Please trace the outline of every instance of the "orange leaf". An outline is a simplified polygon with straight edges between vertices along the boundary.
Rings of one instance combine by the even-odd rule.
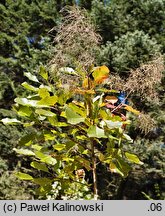
[[[96,84],[101,84],[105,82],[109,77],[108,75],[103,75],[101,76],[96,78],[95,81]]]
[[[109,78],[109,71],[108,66],[107,68],[104,64],[104,66],[95,67],[93,70],[93,71],[92,75],[96,84],[102,84],[105,80]]]

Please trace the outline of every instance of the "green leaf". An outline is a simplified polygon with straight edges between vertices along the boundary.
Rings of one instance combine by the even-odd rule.
[[[22,125],[25,127],[30,127],[34,125],[36,123],[33,121],[31,122],[27,122]]]
[[[37,102],[37,107],[38,105],[45,106],[52,106],[57,102],[58,98],[55,94],[54,96],[47,96],[42,99],[41,100]]]
[[[84,135],[77,136],[76,134],[76,139],[81,140],[86,140],[88,138]]]
[[[40,115],[51,117],[55,116],[56,114],[48,110],[40,109],[36,109],[35,112],[36,113]]]
[[[90,150],[86,149],[80,154],[88,155],[89,151]]]
[[[32,161],[30,165],[34,168],[45,172],[49,172],[48,169],[45,164],[42,164],[34,161],[33,163]]]
[[[90,126],[87,132],[88,136],[91,137],[102,138],[106,138],[104,130],[100,128],[95,125],[91,126]]]
[[[40,88],[38,92],[40,97],[42,98],[49,97],[50,97],[50,95],[47,89],[45,88]]]
[[[55,117],[49,117],[47,118],[49,122],[52,126],[56,126],[57,120]]]
[[[102,152],[97,152],[96,154],[100,161],[103,162],[105,159],[104,154],[100,153]]]
[[[40,83],[39,82],[36,76],[31,74],[30,72],[25,72],[24,74],[28,79],[32,81],[36,82]]]
[[[75,160],[72,158],[64,156],[62,159],[62,161],[69,162],[73,162]]]
[[[129,165],[120,157],[118,157],[114,159],[110,162],[110,169],[112,172],[116,172],[120,174],[121,176],[126,177],[131,169]]]
[[[35,189],[35,194],[42,196],[45,196],[50,193],[50,192],[52,188],[52,186],[50,185],[46,185],[42,186],[38,187],[40,188]],[[38,184],[40,183],[35,182]]]
[[[50,165],[55,165],[57,162],[58,161],[49,155],[46,155],[39,151],[38,151],[36,152],[35,153],[36,157],[40,159],[40,161],[46,163]]]
[[[44,66],[40,66],[40,70],[39,73],[43,78],[44,79],[47,81],[48,79],[48,73],[45,68]]]
[[[123,136],[129,143],[133,143],[133,139],[128,135],[124,133]]]
[[[19,149],[13,148],[13,150],[17,153],[22,155],[33,156],[35,155],[33,151],[26,149]]]
[[[64,150],[63,149],[67,146],[64,144],[56,144],[52,146],[54,147],[53,148],[58,151]]]
[[[30,147],[36,150],[40,151],[43,147],[37,144],[35,144]]]
[[[142,165],[143,163],[144,165],[144,163],[140,161],[140,159],[134,154],[127,152],[125,152],[125,155],[127,159],[131,162]]]
[[[81,122],[84,122],[85,118],[81,116],[75,112],[74,111],[74,110],[67,106],[65,112],[68,123],[73,124],[73,125],[77,124]]]
[[[17,123],[21,124],[21,121],[18,120],[14,118],[13,119],[9,118],[4,118],[0,120],[2,121],[1,122],[6,125],[7,124],[19,124]]]
[[[22,137],[21,138],[19,142],[19,143],[21,146],[26,145],[26,146],[31,144],[33,141],[35,137],[35,134],[33,133],[29,133],[31,134],[28,134]]]
[[[18,115],[22,116],[31,117],[29,116],[33,113],[32,112],[31,108],[30,108],[26,106],[20,106],[19,110],[17,111]]]
[[[85,109],[83,109],[79,107],[75,104],[73,103],[71,103],[67,106],[69,107],[76,113],[81,115],[82,117],[86,117],[86,113]]]
[[[109,129],[117,128],[121,128],[123,123],[119,121],[114,121],[116,122],[109,120],[104,120],[104,121]]]
[[[106,110],[102,110],[102,108],[99,112],[100,117],[103,119],[108,119],[109,117],[108,112],[107,114]]]
[[[39,88],[37,88],[31,85],[26,82],[23,82],[21,85],[25,88],[32,91],[37,92],[38,92]]]
[[[46,157],[42,159],[41,158],[41,162],[44,162],[50,165],[55,165],[57,162],[58,161],[54,158],[50,156],[48,156]]]
[[[23,172],[19,172],[15,174],[19,179],[24,180],[33,180],[33,177],[28,174],[22,173]]]
[[[38,107],[40,108],[43,107],[49,107],[46,105],[39,105],[38,102],[40,101],[36,100],[30,100],[26,98],[15,98],[14,101],[19,104],[25,106],[32,107],[36,107],[34,108]]]
[[[44,133],[44,135],[45,141],[50,140],[55,140],[56,136],[54,134],[48,133]]]

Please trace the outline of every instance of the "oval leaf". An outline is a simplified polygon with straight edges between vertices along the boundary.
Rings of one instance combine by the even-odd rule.
[[[45,178],[34,178],[33,181],[34,182],[37,184],[42,185],[40,186],[44,186],[52,184],[52,180],[49,179],[44,177]]]
[[[15,174],[19,179],[24,180],[33,180],[33,177],[28,174],[19,172]]]
[[[45,172],[49,172],[48,169],[45,164],[43,164],[33,161],[35,162],[31,162],[31,164],[30,164],[33,168],[44,171]]]
[[[65,111],[66,116],[68,123],[72,124],[74,124],[72,125],[77,124],[81,122],[84,122],[85,118],[81,116],[75,112],[74,111],[74,110],[67,106],[66,110]]]
[[[19,154],[30,156],[34,156],[35,155],[34,152],[30,151],[32,150],[24,149],[19,149],[13,148],[14,151]]]
[[[56,144],[52,146],[54,147],[53,148],[58,151],[64,150],[63,149],[67,146],[64,144]]]
[[[40,115],[51,117],[55,116],[55,113],[52,112],[48,110],[40,109],[36,109],[35,112],[36,113]]]
[[[119,121],[118,121],[104,120],[104,121],[109,129],[117,128],[121,128],[123,123]]]
[[[48,80],[48,73],[45,68],[44,66],[40,66],[40,70],[39,73],[42,77],[43,79]]]
[[[30,80],[35,82],[39,82],[36,76],[31,74],[30,72],[25,72],[24,75]]]
[[[17,123],[21,124],[21,121],[18,120],[14,118],[13,119],[7,118],[3,118],[5,119],[1,119],[1,122],[6,125],[7,124],[19,124]]]
[[[140,161],[140,160],[137,156],[137,155],[127,152],[125,152],[125,155],[127,159],[131,162],[142,165],[143,163],[144,165],[144,163]]]
[[[38,92],[40,97],[42,98],[49,97],[50,97],[50,95],[47,89],[45,88],[40,88]]]
[[[44,158],[40,161],[43,162],[44,162],[50,165],[55,165],[57,162],[58,161],[54,158],[50,156],[48,156]]]
[[[23,82],[21,85],[25,88],[32,91],[37,92],[38,92],[39,89],[31,85],[26,82]]]
[[[37,106],[41,106],[39,105],[44,106],[52,106],[57,102],[58,98],[55,94],[54,96],[47,96],[43,98],[39,101],[37,102]]]
[[[104,130],[100,128],[95,125],[91,126],[90,126],[87,132],[88,136],[91,137],[102,138],[106,138]]]
[[[39,151],[38,151],[36,152],[35,153],[36,157],[40,159],[42,163],[43,162],[51,165],[55,165],[57,162],[57,160],[49,155],[46,155]]]
[[[23,116],[25,116],[30,117],[30,116],[32,113],[32,111],[30,107],[24,106],[20,106],[19,110],[17,111],[18,115]]]
[[[104,64],[103,66],[95,67],[93,71],[92,75],[94,78],[95,83],[100,84],[101,84],[105,81],[104,80],[108,79],[109,75],[109,70]]]
[[[15,98],[14,101],[19,104],[24,106],[33,107],[49,107],[45,105],[40,105],[38,104],[38,100],[30,100],[26,98]]]

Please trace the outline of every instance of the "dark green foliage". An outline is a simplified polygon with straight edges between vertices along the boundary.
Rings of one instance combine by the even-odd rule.
[[[0,161],[1,170],[0,174],[2,174],[6,169],[12,170],[17,164],[19,160],[19,158],[18,158],[13,150],[13,147],[16,147],[18,143],[18,138],[19,140],[20,135],[23,135],[23,128],[21,127],[15,126],[15,125],[8,127],[2,124],[0,124],[0,132],[1,130],[0,137],[0,153],[1,153],[0,157],[1,163]],[[2,109],[0,109],[0,116],[1,120],[3,118],[9,117],[13,118],[16,117],[15,112]]]
[[[4,106],[6,99],[6,92],[8,96],[8,107],[12,104],[13,96],[20,92],[20,88],[15,87],[23,81],[23,72],[32,71],[36,70],[36,65],[44,64],[47,60],[51,53],[50,44],[51,38],[48,31],[56,25],[59,21],[58,14],[55,1],[29,1],[25,0],[11,1],[7,0],[5,4],[6,5],[0,4],[0,18],[1,22],[0,27],[0,88],[4,88],[1,94],[1,106],[5,107]]]
[[[103,36],[104,42],[109,41],[114,41],[116,36],[119,37],[124,34],[125,34],[129,31],[133,32],[136,30],[142,31],[147,34],[151,37],[155,37],[158,41],[158,43],[164,44],[165,40],[164,39],[165,34],[164,30],[165,24],[165,0],[148,0],[144,1],[138,0],[129,0],[131,1],[123,0],[110,0],[105,6],[101,1],[93,0],[92,13],[101,31],[101,35]]]
[[[92,0],[78,0],[78,4],[79,6],[88,10],[90,10],[92,5]]]
[[[15,200],[13,199],[20,200],[26,200],[33,199],[34,193],[33,195],[32,187],[31,185],[27,185],[27,184],[22,182],[12,173],[8,171],[4,173],[3,173],[0,179],[0,200]]]
[[[99,58],[101,62],[109,66],[114,71],[121,75],[127,75],[131,68],[136,68],[140,66],[140,64],[144,63],[148,61],[154,57],[158,55],[161,49],[161,45],[157,44],[157,42],[155,39],[151,39],[147,33],[146,35],[143,31],[139,31],[137,30],[134,32],[128,32],[115,40],[112,44],[112,42],[107,42],[107,43],[104,47],[103,45],[101,50]]]

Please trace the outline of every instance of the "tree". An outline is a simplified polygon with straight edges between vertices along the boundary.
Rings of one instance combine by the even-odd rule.
[[[151,39],[148,35],[141,31],[136,30],[135,32],[128,32],[115,40],[113,43],[108,41],[106,45],[101,48],[99,58],[98,56],[99,61],[107,65],[112,69],[110,70],[117,72],[120,76],[127,77],[129,73],[131,68],[136,68],[140,66],[141,64],[146,62],[159,55],[159,54],[161,50],[161,45],[159,45],[155,39]]]
[[[78,3],[78,5],[82,8],[84,8],[88,10],[91,10],[92,2],[92,0],[79,0]]]
[[[1,31],[0,48],[1,46],[0,57],[1,61],[0,66],[1,87],[3,90],[1,93],[1,106],[6,108],[11,106],[14,95],[15,95],[22,90],[16,86],[20,84],[23,80],[22,73],[31,70],[35,70],[37,64],[44,64],[50,55],[52,49],[48,49],[51,39],[51,38],[48,32],[51,28],[55,26],[59,19],[55,1],[31,1],[25,0],[13,1],[7,0],[4,5],[0,4]],[[8,104],[2,99],[7,96]]]
[[[46,177],[34,177],[28,174],[20,172],[16,175],[23,180],[31,180],[35,183],[40,185],[39,190],[40,194],[48,195],[53,190],[52,185],[56,184],[60,185],[61,193],[68,198],[66,188],[70,188],[70,185],[75,184],[80,188],[81,183],[87,186],[84,181],[85,173],[84,169],[92,172],[93,186],[93,191],[94,199],[98,199],[97,176],[97,163],[103,163],[108,165],[111,172],[116,172],[126,178],[131,168],[128,163],[143,164],[136,155],[124,150],[124,145],[128,144],[132,142],[131,138],[125,133],[125,126],[130,123],[124,118],[124,109],[139,115],[139,112],[131,107],[119,101],[119,105],[114,105],[119,99],[113,95],[115,91],[118,95],[118,91],[112,90],[104,90],[101,85],[109,75],[109,69],[105,66],[90,68],[88,73],[78,70],[75,72],[80,75],[80,78],[83,84],[77,87],[72,86],[67,92],[62,88],[58,88],[59,83],[49,83],[49,79],[48,74],[44,68],[41,67],[40,74],[44,79],[44,85],[33,75],[29,75],[29,79],[37,82],[38,86],[31,85],[26,82],[22,84],[25,88],[34,92],[30,99],[26,98],[16,98],[15,101],[16,102],[15,111],[25,118],[20,121],[16,119],[9,118],[5,118],[1,120],[4,124],[22,124],[25,128],[31,126],[41,129],[36,134],[31,133],[27,136],[21,139],[20,144],[27,148],[15,149],[17,153],[33,157],[30,166],[37,170],[50,174]],[[75,95],[81,95],[81,100],[77,101],[70,99]],[[70,193],[71,197],[78,191],[74,191],[75,185]],[[85,200],[92,197],[84,195]],[[109,103],[105,103],[107,97]],[[92,74],[93,78],[89,78]]]
[[[159,43],[163,45],[163,51],[164,49],[164,34],[165,34],[163,30],[165,25],[165,13],[164,9],[165,5],[165,0],[157,1],[159,0],[153,1],[154,0],[149,1],[133,0],[129,1],[123,0],[110,0],[105,6],[102,2],[95,0],[92,5],[92,13],[96,22],[99,27],[102,36],[104,40],[104,42],[109,41],[113,42],[115,39],[115,37],[119,37],[125,34],[129,31],[133,32],[137,30],[142,31],[147,34],[152,38],[155,38]],[[155,13],[157,15],[155,18]]]

